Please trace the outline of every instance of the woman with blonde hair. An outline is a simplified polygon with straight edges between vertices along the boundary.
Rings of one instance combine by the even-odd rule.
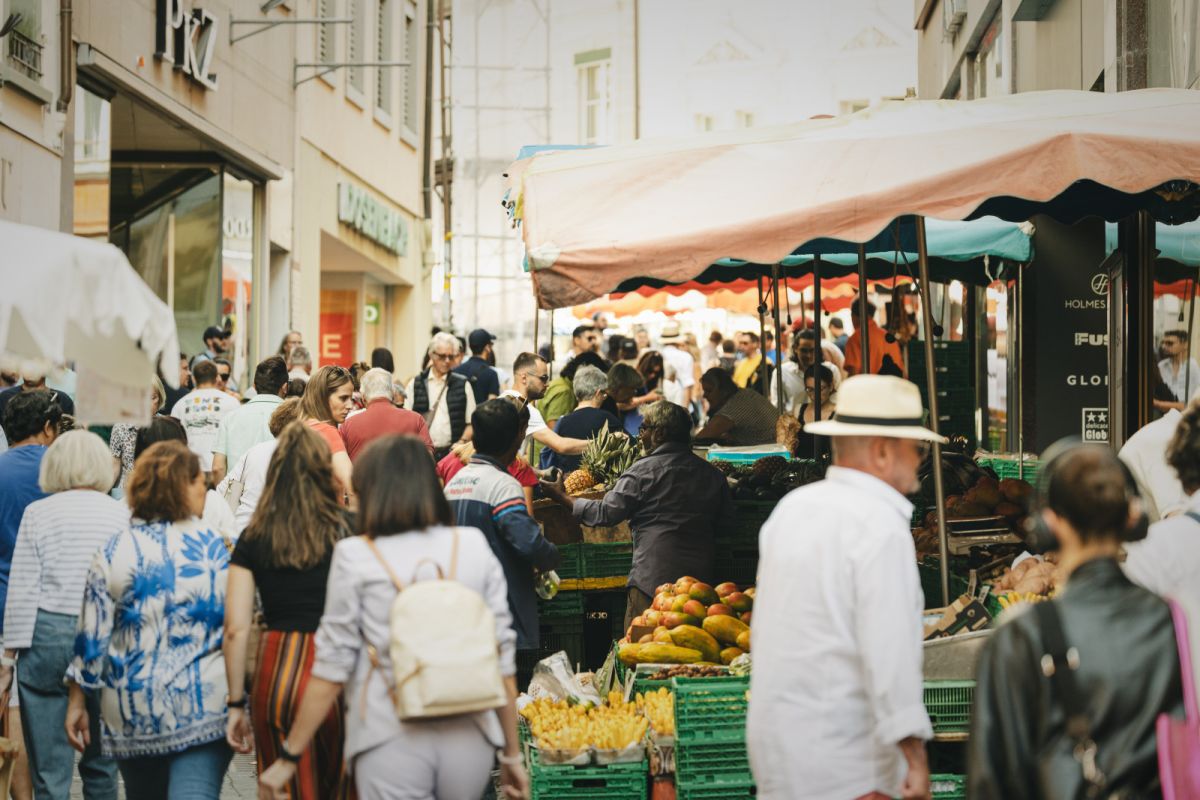
[[[71,747],[61,722],[67,715],[68,693],[62,679],[70,660],[88,567],[97,551],[114,536],[128,529],[130,518],[127,507],[107,495],[115,480],[118,465],[101,437],[86,431],[74,431],[61,435],[48,449],[40,465],[39,484],[50,496],[27,506],[15,544],[7,604],[4,610],[4,657],[20,660],[17,689],[35,797],[68,797],[75,764]],[[116,798],[116,762],[100,754],[98,697],[92,692],[84,699],[93,719],[90,743],[77,767],[87,798]],[[13,677],[13,666],[0,666],[0,694],[8,694]]]
[[[267,474],[267,481],[251,522],[240,537],[232,557],[225,614],[225,660],[230,714],[226,730],[227,742],[240,753],[255,751],[259,773],[279,758],[287,730],[309,682],[314,656],[313,640],[325,605],[326,584],[335,544],[349,533],[349,525],[340,508],[327,444],[304,424],[293,422],[279,435]],[[292,800],[335,798],[343,792],[343,711],[340,700],[316,733],[314,744],[302,753],[289,785]],[[266,630],[259,645],[259,658],[250,698],[246,697],[247,640],[253,614],[256,590],[261,594]],[[249,739],[253,719],[253,749]]]
[[[353,408],[354,386],[350,372],[342,366],[323,366],[315,371],[307,382],[300,406],[300,418],[326,442],[330,449],[334,474],[345,496],[349,497],[352,492],[352,465],[337,427],[342,423]]]
[[[181,441],[159,441],[138,457],[126,488],[133,524],[108,540],[96,554],[86,576],[72,659],[66,673],[70,688],[65,730],[73,747],[82,753],[93,742],[92,724],[85,693],[100,693],[100,735],[103,752],[117,760],[128,800],[158,800],[181,797],[217,799],[232,753],[225,740],[225,670],[221,656],[226,578],[231,541],[201,521],[207,488],[198,457]]]

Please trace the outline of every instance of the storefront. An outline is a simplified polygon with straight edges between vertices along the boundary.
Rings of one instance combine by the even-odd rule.
[[[79,12],[76,24],[77,87],[73,113],[74,230],[81,235],[106,239],[121,248],[148,284],[174,309],[181,349],[190,355],[203,351],[202,331],[213,324],[232,330],[230,357],[241,386],[246,386],[256,360],[274,348],[265,324],[270,300],[267,182],[283,177],[292,162],[294,105],[291,78],[293,45],[287,35],[231,45],[226,26],[234,11],[233,3],[174,0],[153,5],[122,0],[99,9],[95,3]],[[128,32],[145,30],[144,41]]]
[[[306,266],[319,262],[319,289],[301,292],[302,296],[320,298],[304,310],[314,315],[318,338],[313,354],[317,365],[334,364],[348,366],[357,361],[369,361],[372,350],[380,346],[392,350],[400,377],[411,375],[420,365],[418,355],[428,335],[432,315],[427,271],[423,269],[424,221],[309,143],[301,141],[298,164],[298,178],[306,188],[306,201],[296,206],[297,260],[306,267],[301,273],[306,281],[317,276]]]

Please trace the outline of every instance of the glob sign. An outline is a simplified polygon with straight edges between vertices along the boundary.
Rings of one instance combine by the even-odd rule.
[[[157,19],[155,56],[161,60],[172,64],[177,69],[208,90],[217,90],[217,77],[213,71],[218,22],[217,18],[207,10],[195,8],[185,9],[185,0],[156,0]]]

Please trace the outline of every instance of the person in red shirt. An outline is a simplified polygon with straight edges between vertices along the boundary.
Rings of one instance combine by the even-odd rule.
[[[420,439],[432,457],[434,448],[425,420],[420,414],[394,406],[395,392],[391,373],[381,368],[373,368],[363,373],[360,382],[360,391],[365,407],[362,411],[352,413],[341,426],[340,432],[350,459],[352,463],[368,443],[381,436],[392,434],[410,435]]]
[[[474,445],[469,441],[452,446],[451,452],[441,459],[436,466],[436,473],[444,486],[470,461],[475,452]],[[538,477],[528,464],[519,456],[508,464],[507,472],[519,482],[523,490],[527,510],[533,517],[533,488],[538,485]],[[524,439],[530,416],[529,408],[516,397],[503,397],[518,407],[519,417],[520,439]]]

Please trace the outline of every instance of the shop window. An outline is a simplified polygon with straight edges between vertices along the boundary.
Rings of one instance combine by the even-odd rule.
[[[376,29],[375,33],[376,49],[376,60],[381,63],[394,60],[393,32],[394,26],[392,0],[376,0]],[[392,79],[393,68],[380,66],[375,69],[376,76],[375,87],[375,108],[390,118],[393,102]]]
[[[352,64],[360,63],[366,60],[364,56],[364,43],[365,37],[363,0],[347,0],[347,14],[352,20],[347,26],[347,61]],[[361,98],[364,92],[364,68],[360,66],[349,66],[347,70],[348,90]]]
[[[107,240],[109,228],[111,133],[111,107],[109,102],[77,85],[75,102],[74,213],[74,233],[79,236]]]
[[[409,65],[403,68],[402,93],[404,128],[414,136],[418,128],[417,100],[418,96],[418,59],[419,53],[418,34],[420,27],[417,22],[417,4],[410,0],[406,0],[404,24],[404,47],[403,60]]]
[[[1147,27],[1148,85],[1152,87],[1200,88],[1200,0],[1162,0],[1147,5]]]
[[[220,325],[233,332],[230,355],[233,364],[234,374],[240,386],[246,386],[251,344],[254,340],[253,290],[255,229],[254,222],[254,209],[255,183],[225,173],[223,180],[222,246]]]

